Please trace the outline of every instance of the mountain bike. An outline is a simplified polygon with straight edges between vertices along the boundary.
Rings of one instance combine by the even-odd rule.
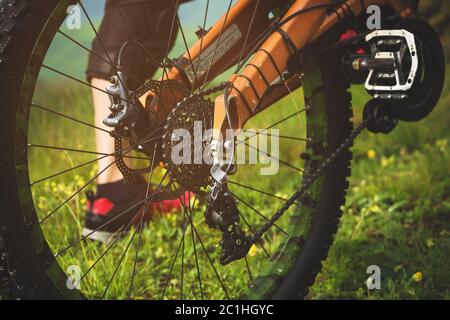
[[[163,28],[180,34],[186,52],[175,59],[162,47],[159,59],[146,50],[131,31],[116,58],[104,62],[114,66],[115,73],[108,88],[92,88],[110,94],[110,115],[103,121],[111,128],[105,132],[116,142],[116,153],[99,155],[91,144],[93,131],[98,130],[87,117],[90,112],[85,99],[88,82],[45,63],[46,54],[57,36],[85,53],[91,50],[61,29],[70,5],[79,5],[94,35],[98,36],[96,24],[85,8],[85,1],[63,0],[1,0],[0,5],[0,59],[2,98],[0,176],[1,189],[0,214],[0,296],[8,298],[82,299],[86,298],[159,299],[295,299],[305,297],[321,267],[338,227],[349,183],[352,141],[364,130],[386,134],[394,130],[399,121],[419,121],[430,113],[438,101],[443,87],[445,63],[440,40],[429,24],[416,16],[417,1],[397,0],[252,0],[226,1],[227,7],[221,18],[209,28],[206,23],[211,1],[203,1],[204,8],[194,44],[190,46],[176,10],[179,3],[173,0],[174,14]],[[91,243],[81,232],[79,211],[83,204],[79,196],[94,183],[98,175],[90,171],[100,157],[107,158],[120,169],[128,185],[142,200],[135,204],[141,208],[125,229],[106,245]],[[194,135],[197,121],[212,133],[208,138],[187,144],[212,157],[210,162],[180,163],[173,160],[175,131],[181,129]],[[78,97],[58,89],[52,106],[37,101],[41,88],[36,81],[44,69],[81,86]],[[140,53],[135,66],[161,70],[157,77],[149,76],[132,88],[127,85],[130,77],[119,62],[130,47]],[[181,212],[153,217],[148,223],[144,221],[145,211],[155,200],[180,198],[187,192],[190,198],[183,203]],[[264,164],[237,164],[236,152],[243,145],[262,158],[279,161],[279,171],[272,175],[259,175]],[[353,129],[351,84],[366,88],[369,97],[359,124]],[[376,5],[381,11],[381,29],[368,29],[366,9]],[[265,150],[251,143],[253,138],[266,139],[275,135],[279,142],[279,156],[271,155],[272,141]],[[228,136],[221,134],[230,129],[233,134]]]

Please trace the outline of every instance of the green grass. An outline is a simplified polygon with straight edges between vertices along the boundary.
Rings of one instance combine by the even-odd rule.
[[[323,268],[309,294],[309,299],[450,299],[450,293],[450,146],[450,112],[446,109],[450,99],[450,89],[447,84],[446,92],[434,112],[424,121],[412,124],[401,123],[393,133],[387,136],[363,133],[355,144],[351,184],[340,228]],[[167,216],[158,217],[146,227],[142,235],[142,244],[137,261],[137,271],[133,292],[134,298],[159,298],[171,268],[172,258],[180,237],[183,223],[182,215],[174,213]],[[34,109],[32,114],[30,142],[81,149],[95,150],[95,143],[91,129]],[[91,123],[93,114],[89,91],[82,87],[63,82],[45,81],[36,89],[35,102]],[[33,190],[40,217],[44,216],[96,174],[96,166],[90,165],[37,185]],[[86,199],[80,194],[42,225],[53,251],[57,252],[79,238]],[[95,158],[94,155],[38,149],[32,149],[30,155],[30,176],[34,180]],[[220,267],[217,262],[219,251],[217,247],[220,235],[204,226],[201,212],[195,218],[201,237],[219,272],[230,289],[238,292],[246,286],[247,275],[244,260],[227,267]],[[131,237],[131,233],[114,247],[82,282],[82,289],[92,297],[100,297]],[[287,196],[298,181],[287,168],[282,168],[277,179],[261,179],[249,170],[240,172],[240,181],[262,188],[270,188],[279,195]],[[82,243],[58,259],[64,268],[76,263],[85,272],[106,247],[90,243]],[[137,236],[125,257],[108,292],[108,298],[126,298],[136,252]],[[185,298],[200,297],[190,230],[186,232],[185,254]],[[197,240],[197,252],[204,269],[200,270],[206,297],[220,298],[224,295]],[[240,195],[268,217],[280,206],[280,203],[248,191],[240,191]],[[292,112],[290,100],[285,100],[267,114],[254,120],[253,127],[262,127]],[[382,290],[368,291],[365,285],[368,265],[377,265],[381,267]],[[179,298],[181,261],[180,257],[175,264],[175,279],[170,282],[166,294],[167,298]],[[361,107],[367,96],[357,87],[354,91],[355,121],[360,121]],[[282,140],[280,147],[282,156],[292,151],[286,160],[295,161],[302,147],[292,150],[292,144]],[[254,273],[262,266],[265,256],[259,247],[249,257]],[[273,232],[266,238],[265,247],[272,253],[281,238],[279,233]],[[301,136],[296,122],[289,124],[280,134],[294,133]],[[252,225],[262,222],[249,210],[243,210]],[[288,220],[284,219],[279,224],[287,228]]]
[[[184,222],[182,214],[174,214],[157,217],[144,229],[137,264],[137,271],[133,293],[134,298],[160,298],[166,280],[169,276],[173,258],[177,249]],[[95,143],[92,129],[54,115],[32,108],[29,139],[31,143],[83,150],[95,150]],[[80,85],[65,82],[41,81],[36,90],[34,101],[42,105],[77,119],[92,123],[92,109],[89,90]],[[40,218],[44,217],[93,178],[97,172],[96,164],[86,166],[37,184],[33,188],[35,203]],[[86,200],[81,192],[41,225],[53,251],[57,253],[81,236],[83,216]],[[211,257],[218,272],[231,293],[237,294],[245,288],[248,282],[247,269],[243,260],[226,267],[220,266],[218,262],[220,251],[218,247],[220,233],[209,229],[204,222],[204,206],[199,203],[194,220],[206,250]],[[30,153],[30,178],[34,181],[82,163],[95,159],[95,155],[66,151],[31,148]],[[108,252],[82,282],[82,288],[89,297],[100,297],[106,285],[132,236],[132,232]],[[240,170],[239,175],[233,180],[265,190],[271,190],[279,196],[287,197],[301,178],[299,174],[297,179],[292,179],[292,172],[285,168],[280,169],[281,176],[286,178],[256,179],[255,171],[249,168]],[[83,272],[87,271],[107,247],[84,241],[58,259],[64,269],[72,265],[78,265]],[[137,235],[120,267],[108,292],[107,298],[127,298],[129,284],[136,253]],[[200,295],[194,258],[195,254],[192,242],[192,231],[189,227],[186,232],[185,253],[185,283],[194,287],[185,287],[185,298],[199,298]],[[205,297],[223,299],[224,295],[200,243],[196,239],[196,248],[201,266],[201,275]],[[282,203],[269,197],[261,198],[257,193],[231,188],[236,194],[269,218]],[[289,99],[280,104],[280,109],[254,119],[252,127],[261,128],[292,113],[292,109],[282,107],[289,105]],[[179,298],[181,263],[179,256],[174,268],[174,277],[167,290],[165,298]],[[254,247],[249,258],[254,274],[262,267],[265,256],[262,249]],[[271,231],[267,235],[264,247],[269,253],[273,253],[282,239],[279,233]],[[261,225],[262,221],[247,207],[240,210],[251,226]],[[292,148],[288,140],[280,143],[280,148],[285,151],[292,150],[291,156],[300,154],[301,148]],[[297,122],[293,121],[285,129],[301,137]],[[287,230],[289,220],[283,219],[278,225]],[[94,188],[94,184],[89,184],[83,191]],[[300,167],[300,160],[297,156],[295,160]],[[245,232],[250,233],[249,229],[244,225]],[[284,158],[290,162],[295,159]],[[301,99],[301,91],[297,93]]]
[[[315,299],[329,298],[382,299],[450,299],[450,219],[450,148],[449,144],[450,134],[449,128],[450,114],[447,108],[450,99],[448,83],[444,95],[434,112],[422,122],[411,124],[403,123],[391,134],[387,136],[364,133],[358,140],[354,149],[354,157],[350,190],[340,228],[323,269],[311,291],[309,297]],[[381,267],[382,283],[381,290],[368,291],[364,283],[368,276],[365,271],[369,265],[377,265]]]

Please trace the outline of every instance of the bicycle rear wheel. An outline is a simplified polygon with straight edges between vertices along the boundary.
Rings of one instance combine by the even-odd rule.
[[[89,114],[88,100],[73,102],[74,91],[86,98],[86,88],[76,89],[63,96],[59,90],[53,98],[46,92],[39,94],[39,74],[48,50],[62,24],[71,0],[50,0],[46,6],[31,0],[3,1],[0,9],[11,13],[0,25],[2,35],[0,48],[2,76],[0,82],[6,93],[2,100],[0,168],[1,199],[0,204],[0,252],[2,257],[0,270],[1,296],[9,298],[147,298],[151,299],[176,298],[299,298],[305,295],[320,269],[337,228],[348,185],[347,178],[350,174],[351,151],[346,150],[311,187],[304,205],[292,208],[264,238],[260,246],[252,248],[249,257],[226,266],[218,266],[218,234],[205,226],[202,217],[205,204],[189,203],[180,213],[155,218],[147,227],[134,229],[110,248],[86,242],[81,235],[82,201],[78,194],[96,181],[87,163],[95,164],[95,160],[72,156],[63,159],[50,153],[54,151],[85,154],[96,149],[88,135],[97,129],[88,126],[92,118],[78,118]],[[242,168],[232,179],[230,188],[237,197],[249,234],[265,222],[302,183],[302,175],[334,151],[351,132],[351,96],[341,74],[339,58],[334,52],[314,59],[305,67],[303,79],[303,94],[298,90],[250,121],[248,126],[280,129],[280,172],[272,178],[251,179],[258,167]],[[74,265],[82,271],[81,288],[74,287],[71,277]],[[54,101],[53,105],[47,105],[35,100],[39,97]],[[56,70],[59,75],[73,81],[64,71]],[[65,122],[75,122],[80,128],[76,130]],[[77,179],[72,173],[82,167]],[[46,152],[37,151],[45,146]]]

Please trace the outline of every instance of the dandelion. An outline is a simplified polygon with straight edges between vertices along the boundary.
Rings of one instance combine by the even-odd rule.
[[[374,159],[376,156],[376,151],[372,149],[371,149],[367,151],[367,157],[370,159]]]
[[[386,167],[394,163],[395,159],[395,157],[393,156],[389,157],[382,157],[381,160],[381,165],[382,167]]]
[[[412,277],[412,278],[415,282],[419,282],[422,281],[423,277],[423,274],[420,272],[416,272]]]
[[[250,249],[249,251],[249,255],[252,256],[256,256],[257,252],[257,248],[255,244],[253,244]]]
[[[162,247],[158,247],[157,251],[156,251],[155,255],[157,258],[161,258],[164,254],[164,249],[163,251]]]
[[[39,196],[38,203],[38,208],[42,210],[46,209],[47,205],[47,200],[46,198],[41,196],[40,198]]]
[[[427,239],[426,241],[426,245],[429,249],[430,248],[434,246],[434,242],[433,239]]]
[[[86,184],[85,182],[81,177],[77,182],[76,180],[76,184],[78,187],[82,187]]]

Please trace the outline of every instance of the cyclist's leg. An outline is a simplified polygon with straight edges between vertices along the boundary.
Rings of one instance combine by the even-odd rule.
[[[167,2],[150,0],[137,2],[133,0],[107,0],[104,17],[98,32],[99,36],[93,41],[92,50],[103,59],[101,59],[94,55],[90,55],[86,75],[93,86],[102,89],[109,85],[107,79],[114,74],[114,69],[109,62],[111,60],[115,66],[120,48],[127,40],[138,40],[152,56],[151,62],[145,61],[145,55],[134,46],[130,45],[124,54],[123,61],[125,72],[130,78],[126,84],[132,89],[153,75],[157,68],[157,62],[163,58],[168,47],[172,47],[176,34],[176,25],[172,37],[168,33],[172,23],[174,12],[173,6]],[[109,97],[99,90],[93,89],[92,93],[95,112],[95,125],[107,129],[103,124],[103,120],[108,114]],[[114,142],[109,135],[100,131],[96,131],[97,153],[114,153]],[[122,176],[115,164],[99,176],[98,184],[106,184],[122,180]],[[99,173],[112,162],[110,157],[99,160]]]

